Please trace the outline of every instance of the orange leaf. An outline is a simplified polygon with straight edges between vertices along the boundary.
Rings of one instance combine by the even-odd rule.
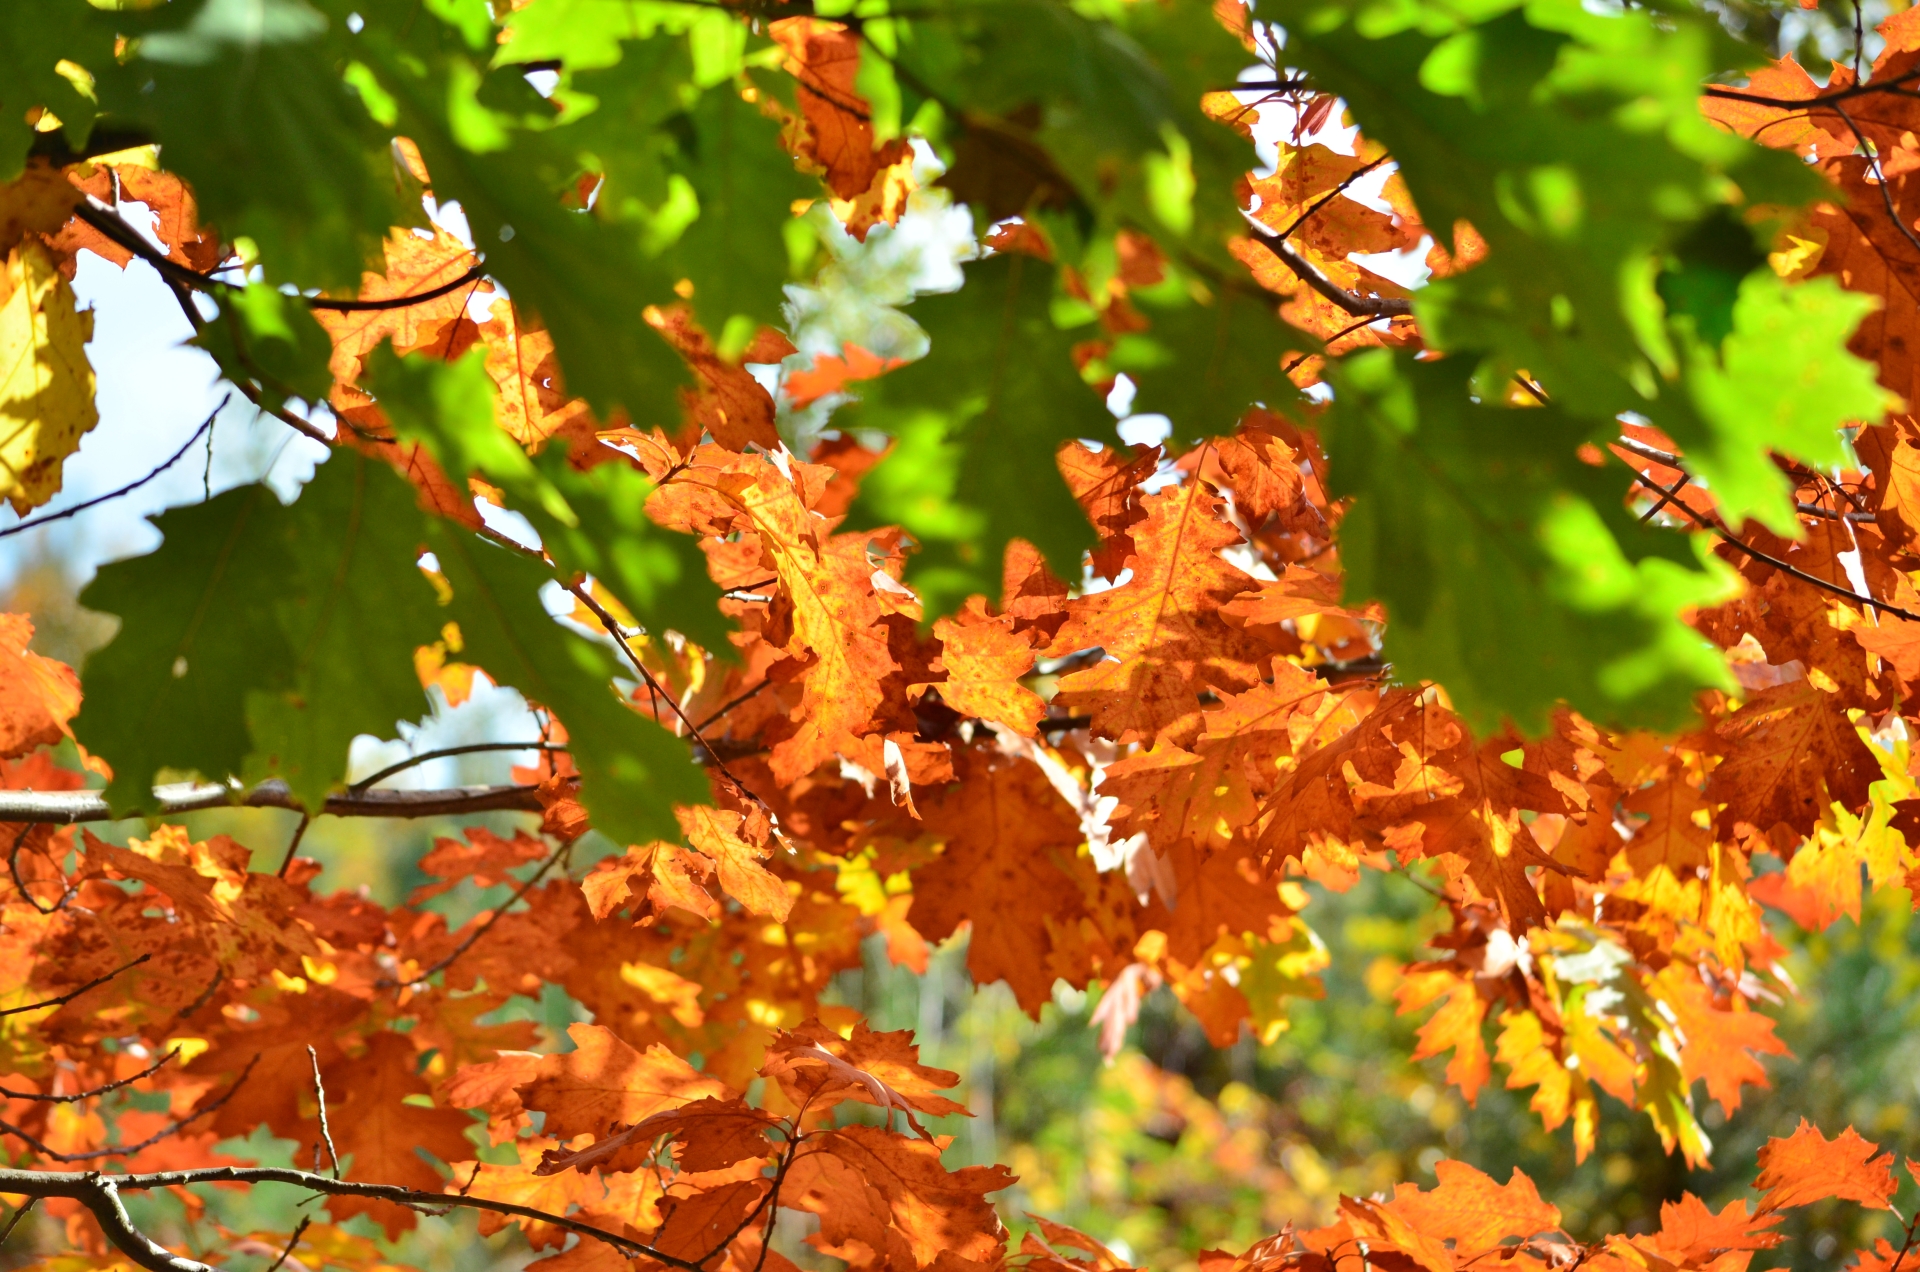
[[[562,1139],[581,1134],[605,1135],[615,1124],[632,1125],[663,1109],[676,1108],[701,1098],[728,1099],[733,1093],[722,1083],[701,1075],[663,1045],[656,1044],[640,1053],[603,1026],[576,1023],[567,1030],[577,1050],[543,1058],[535,1078],[518,1089],[525,1108],[546,1113],[546,1132]]]
[[[1897,1184],[1891,1169],[1892,1153],[1875,1156],[1878,1146],[1861,1138],[1850,1125],[1832,1141],[1803,1118],[1791,1137],[1770,1139],[1757,1153],[1761,1171],[1754,1185],[1765,1192],[1758,1209],[1764,1214],[1832,1197],[1852,1200],[1873,1209],[1888,1209]]]

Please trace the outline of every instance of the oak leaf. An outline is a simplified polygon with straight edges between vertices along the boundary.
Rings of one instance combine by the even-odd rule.
[[[35,239],[14,246],[0,272],[0,491],[20,514],[45,502],[61,488],[63,463],[100,419],[94,399],[95,379],[84,347],[93,335],[93,311],[78,311],[72,289],[59,274],[46,247]]]
[[[1754,1186],[1765,1191],[1758,1208],[1764,1214],[1832,1197],[1855,1201],[1871,1209],[1887,1209],[1898,1186],[1891,1169],[1893,1154],[1878,1154],[1878,1146],[1861,1138],[1850,1125],[1832,1141],[1803,1118],[1792,1136],[1771,1138],[1758,1152],[1760,1172]]]
[[[702,1098],[725,1099],[732,1094],[722,1082],[699,1074],[686,1061],[658,1043],[639,1052],[603,1026],[576,1023],[568,1028],[576,1050],[544,1058],[533,1080],[519,1087],[521,1101],[527,1109],[546,1113],[546,1133],[565,1139],[581,1134],[604,1135],[616,1124],[632,1125],[663,1109],[676,1108]]]
[[[81,699],[80,678],[66,665],[32,651],[29,646],[34,631],[30,616],[19,614],[0,614],[0,759],[22,755],[43,744],[53,744],[71,733],[67,724],[79,708]]]

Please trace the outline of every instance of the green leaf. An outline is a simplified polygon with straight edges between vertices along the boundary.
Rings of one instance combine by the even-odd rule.
[[[102,107],[149,130],[164,148],[167,167],[191,182],[202,219],[230,238],[247,235],[257,244],[269,276],[311,286],[353,288],[390,225],[419,223],[422,210],[401,201],[394,176],[390,129],[377,123],[344,77],[350,54],[341,25],[299,0],[210,0],[187,15],[173,5],[153,15],[118,14],[139,36],[136,61],[102,88]]]
[[[492,382],[484,370],[484,353],[477,349],[452,364],[421,357],[398,358],[384,346],[369,358],[365,379],[401,437],[424,441],[451,476],[478,472],[507,495],[511,508],[529,518],[561,578],[590,574],[611,591],[649,632],[675,629],[721,657],[731,657],[730,626],[718,612],[719,590],[712,582],[695,538],[659,527],[643,511],[654,484],[624,458],[608,459],[583,472],[569,464],[564,446],[552,444],[533,460],[495,423]]]
[[[920,546],[907,575],[925,603],[927,619],[949,611],[971,593],[998,594],[1005,547],[1015,537],[1034,543],[1063,578],[1079,578],[1082,553],[1094,543],[1092,530],[1060,475],[1054,457],[1062,442],[1112,437],[1112,417],[1076,369],[1071,355],[1077,336],[1054,325],[1051,315],[1056,271],[1048,264],[1020,253],[1004,253],[964,266],[965,284],[956,292],[922,297],[908,311],[930,337],[928,355],[871,383],[843,426],[883,430],[897,438],[893,452],[864,479],[853,516],[864,524],[901,524]]]
[[[155,776],[163,767],[198,772],[215,781],[240,772],[252,746],[246,723],[246,699],[253,690],[268,688],[294,654],[272,602],[295,571],[294,553],[278,527],[282,509],[269,487],[252,485],[223,493],[205,504],[171,510],[152,519],[164,542],[151,554],[104,566],[79,598],[86,608],[116,616],[121,625],[113,641],[89,657],[85,669],[87,696],[74,723],[76,736],[88,750],[105,758],[115,771],[105,796],[117,812],[146,806]]]
[[[1837,429],[1851,421],[1877,421],[1899,398],[1878,384],[1874,366],[1843,351],[1859,323],[1879,305],[1876,297],[1843,289],[1835,278],[1825,277],[1789,285],[1763,267],[1742,280],[1730,314],[1731,330],[1717,350],[1682,333],[1689,369],[1688,386],[1709,430],[1706,438],[1687,446],[1687,465],[1707,482],[1724,517],[1734,526],[1750,514],[1780,535],[1802,534],[1792,502],[1792,482],[1755,442],[1824,468],[1848,461],[1848,450]],[[1841,349],[1840,356],[1820,356]]]
[[[208,351],[229,381],[257,386],[263,407],[271,411],[279,408],[292,396],[311,402],[325,402],[334,381],[329,366],[333,343],[303,303],[262,282],[219,293],[221,311],[190,342]]]
[[[1106,360],[1111,369],[1126,373],[1137,387],[1132,409],[1140,413],[1162,413],[1174,422],[1177,437],[1194,438],[1231,433],[1244,411],[1257,402],[1276,408],[1299,400],[1300,394],[1284,372],[1289,357],[1317,349],[1317,343],[1278,319],[1276,298],[1249,288],[1225,288],[1199,302],[1181,293],[1173,304],[1154,304],[1148,296],[1137,293],[1152,324],[1148,331],[1119,336]]]
[[[431,640],[441,623],[434,595],[418,565],[427,520],[409,483],[386,464],[349,451],[336,451],[280,517],[295,567],[272,604],[290,648],[286,688],[250,692],[246,709],[254,749],[241,774],[250,782],[281,776],[304,806],[315,810],[345,777],[350,743],[358,735],[391,736],[397,720],[416,718],[429,704],[414,670],[413,649]]]
[[[251,485],[154,518],[164,543],[152,554],[104,567],[83,594],[83,604],[120,617],[120,633],[86,665],[88,694],[75,734],[115,767],[107,797],[116,810],[142,807],[161,768],[196,772],[211,780],[283,776],[302,803],[314,809],[345,775],[349,744],[359,733],[389,734],[398,720],[417,717],[427,704],[414,673],[411,654],[440,627],[431,589],[415,564],[425,523],[408,484],[383,464],[340,452],[320,468],[294,505],[282,506],[265,485]]]
[[[566,727],[573,756],[583,778],[581,797],[595,828],[623,845],[679,836],[672,805],[712,802],[703,771],[693,763],[686,743],[628,706],[610,683],[620,668],[605,648],[561,627],[547,612],[538,595],[551,576],[541,564],[480,540],[444,522],[430,528],[429,542],[453,595],[446,613],[460,626],[464,657],[553,712]]]
[[[1348,597],[1383,599],[1388,610],[1385,653],[1401,680],[1437,680],[1476,730],[1491,731],[1508,719],[1532,733],[1546,729],[1553,706],[1562,699],[1597,722],[1633,726],[1675,726],[1689,715],[1691,693],[1705,686],[1732,688],[1718,651],[1677,617],[1684,606],[1713,604],[1732,596],[1738,582],[1728,567],[1707,555],[1700,542],[1642,527],[1622,509],[1618,480],[1576,458],[1579,431],[1557,408],[1503,409],[1473,404],[1465,391],[1473,368],[1453,358],[1432,363],[1372,350],[1337,364],[1335,400],[1325,419],[1331,494],[1355,499],[1340,528]]]
[[[1755,258],[1744,209],[1823,198],[1818,177],[1790,154],[1761,148],[1711,126],[1698,111],[1698,86],[1713,73],[1754,62],[1754,50],[1731,42],[1708,15],[1629,8],[1601,13],[1573,0],[1536,0],[1463,9],[1420,0],[1328,6],[1319,0],[1280,0],[1275,15],[1291,32],[1286,55],[1348,101],[1361,128],[1391,151],[1427,223],[1441,230],[1467,220],[1485,237],[1489,254],[1475,268],[1420,289],[1413,302],[1429,344],[1458,356],[1487,360],[1503,374],[1525,368],[1590,439],[1609,437],[1621,412],[1643,414],[1734,486],[1730,509],[1792,534],[1794,519],[1784,483],[1754,478],[1770,449],[1818,463],[1835,452],[1831,430],[1848,408],[1875,419],[1881,408],[1858,391],[1871,372],[1843,347],[1858,310],[1815,299],[1787,302]],[[1731,390],[1715,356],[1678,356],[1674,346],[1715,339],[1732,324],[1735,289],[1746,318],[1792,340],[1765,354],[1743,337],[1728,337],[1766,363],[1765,384],[1851,385],[1838,401],[1798,391],[1744,395]]]
[[[27,120],[27,111],[37,106],[50,110],[60,121],[67,144],[77,151],[86,145],[97,115],[97,86],[88,82],[91,77],[112,76],[119,69],[113,55],[114,29],[110,19],[82,0],[42,0],[38,3],[0,5],[0,184],[18,178],[37,135]],[[57,69],[66,60],[83,73],[71,76]]]

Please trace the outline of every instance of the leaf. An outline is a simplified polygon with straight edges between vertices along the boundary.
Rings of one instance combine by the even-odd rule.
[[[545,1132],[563,1140],[582,1134],[605,1136],[615,1125],[632,1126],[663,1110],[673,1110],[702,1099],[725,1100],[733,1095],[722,1082],[701,1075],[662,1045],[655,1044],[642,1053],[627,1044],[610,1030],[600,1026],[576,1023],[567,1029],[575,1050],[542,1058],[532,1079],[518,1087],[524,1107],[546,1114]]]
[[[899,1108],[916,1134],[932,1142],[932,1138],[912,1115],[917,1111],[933,1116],[972,1115],[964,1106],[934,1092],[957,1086],[959,1075],[920,1064],[910,1031],[874,1032],[862,1021],[856,1022],[851,1034],[844,1039],[814,1018],[791,1032],[782,1032],[769,1047],[761,1075],[775,1079],[795,1106],[825,1109],[849,1097],[880,1108],[886,1115]]]
[[[1002,725],[1030,737],[1048,709],[1039,696],[1020,682],[1034,670],[1035,650],[1029,637],[1015,632],[1013,615],[989,616],[979,598],[971,598],[956,615],[935,620],[934,634],[942,649],[934,669],[944,672],[945,678],[914,689],[937,689],[941,701],[959,713]]]
[[[433,299],[393,308],[356,311],[314,310],[312,315],[333,341],[330,369],[334,378],[351,384],[358,376],[363,359],[383,341],[390,340],[397,354],[432,350],[444,359],[455,351],[448,347],[456,323],[466,314],[472,298],[492,292],[492,285],[483,278]],[[383,246],[384,272],[363,272],[356,299],[367,301],[419,296],[457,281],[479,262],[473,250],[441,226],[435,225],[429,235],[395,227]]]
[[[1037,546],[1058,575],[1077,579],[1081,552],[1092,545],[1091,534],[1050,459],[1062,442],[1111,435],[1112,417],[1074,369],[1074,335],[1055,326],[1051,316],[1054,270],[1023,253],[1005,253],[965,266],[965,285],[951,294],[922,297],[908,311],[931,341],[927,356],[871,382],[846,425],[881,430],[896,438],[891,452],[863,481],[853,519],[900,524],[921,545],[907,576],[933,616],[949,613],[970,593],[996,593],[1006,544],[1018,537]]]
[[[640,843],[677,832],[670,806],[708,802],[707,784],[678,738],[635,712],[612,688],[615,666],[599,647],[559,627],[541,604],[540,590],[550,577],[539,564],[474,539],[450,527],[432,526],[427,540],[453,593],[444,613],[459,625],[465,647],[463,656],[554,712],[566,726],[583,782],[580,798],[597,828],[617,842]]]
[[[1725,597],[1729,576],[1686,544],[1635,525],[1620,507],[1618,487],[1574,456],[1578,433],[1548,408],[1499,409],[1467,402],[1465,361],[1416,362],[1379,351],[1343,360],[1336,403],[1326,425],[1333,496],[1355,498],[1340,527],[1349,604],[1378,596],[1390,619],[1383,651],[1405,675],[1444,683],[1455,707],[1476,728],[1489,729],[1508,717],[1529,733],[1543,732],[1551,705],[1562,700],[1591,719],[1632,724],[1677,721],[1696,687],[1729,683],[1720,656],[1676,617],[1682,607]]]
[[[1247,409],[1259,403],[1276,410],[1297,401],[1298,392],[1283,370],[1288,355],[1314,351],[1314,342],[1282,323],[1276,313],[1277,299],[1257,290],[1227,288],[1203,303],[1183,294],[1172,297],[1177,303],[1162,306],[1142,295],[1151,325],[1146,332],[1119,336],[1106,360],[1114,370],[1126,373],[1137,385],[1134,412],[1167,414],[1179,436],[1193,438],[1229,434]]]
[[[774,1148],[766,1132],[777,1124],[774,1118],[740,1100],[705,1097],[677,1107],[661,1110],[582,1149],[547,1149],[533,1173],[537,1175],[552,1175],[569,1169],[584,1171],[592,1167],[613,1172],[638,1169],[653,1155],[654,1146],[664,1137],[675,1145],[675,1164],[683,1171],[698,1173],[725,1169],[743,1161],[767,1157]]]
[[[723,889],[750,911],[784,923],[792,909],[793,899],[784,882],[760,864],[770,854],[763,837],[757,844],[746,838],[746,819],[739,813],[708,807],[678,808],[675,813],[691,845],[713,861],[715,872]]]
[[[1892,1154],[1875,1155],[1877,1146],[1861,1138],[1850,1126],[1831,1141],[1803,1118],[1792,1136],[1770,1138],[1757,1154],[1761,1172],[1753,1185],[1764,1192],[1758,1208],[1763,1214],[1800,1206],[1831,1197],[1852,1200],[1871,1209],[1887,1209],[1898,1184],[1891,1171]]]
[[[1049,968],[1049,939],[1044,916],[1063,923],[1077,901],[1075,848],[1082,838],[1077,822],[1036,764],[969,750],[956,758],[957,786],[918,799],[926,830],[945,842],[940,857],[916,871],[910,922],[929,940],[944,940],[965,920],[974,924],[968,947],[968,969],[978,983],[1007,980],[1022,1008],[1032,1013],[1049,1000],[1055,975]]]
[[[327,335],[306,306],[294,302],[278,290],[258,281],[223,293],[219,316],[204,324],[192,342],[211,356],[226,378],[238,384],[254,386],[266,409],[279,409],[292,397],[314,404],[325,399],[334,380],[329,367],[330,348]]]
[[[63,736],[70,736],[69,722],[81,704],[80,678],[68,666],[30,650],[29,645],[34,629],[30,616],[19,614],[0,614],[0,759],[23,755],[44,744],[57,744]]]
[[[1879,765],[1840,707],[1826,694],[1801,681],[1760,691],[1715,729],[1726,757],[1709,778],[1706,798],[1723,808],[1716,821],[1724,832],[1741,820],[1764,832],[1781,821],[1805,834],[1833,801],[1851,810],[1867,803],[1869,785],[1880,776]]]
[[[1258,664],[1269,651],[1263,642],[1224,621],[1219,608],[1255,584],[1252,578],[1220,557],[1219,550],[1242,541],[1239,532],[1224,521],[1218,496],[1197,480],[1145,499],[1147,522],[1131,531],[1136,549],[1127,562],[1135,574],[1126,584],[1069,603],[1070,618],[1052,644],[1056,652],[1098,646],[1106,651],[1106,660],[1062,678],[1056,702],[1092,714],[1099,733],[1122,740],[1190,736],[1198,722],[1201,692],[1243,690],[1258,681]]]
[[[854,1125],[822,1133],[813,1142],[816,1151],[798,1158],[787,1176],[792,1206],[820,1216],[821,1228],[814,1245],[831,1255],[857,1242],[894,1266],[926,1267],[944,1254],[981,1262],[992,1258],[1004,1240],[1003,1229],[984,1195],[1011,1186],[1014,1178],[1002,1167],[969,1166],[950,1173],[942,1167],[936,1146],[865,1125]]]
[[[1500,1245],[1505,1238],[1518,1237],[1524,1241],[1560,1228],[1561,1216],[1558,1208],[1542,1200],[1532,1180],[1516,1168],[1507,1184],[1501,1185],[1467,1163],[1443,1159],[1434,1165],[1438,1186],[1427,1193],[1407,1184],[1399,1185],[1387,1206],[1428,1237],[1450,1242],[1456,1259],[1467,1259]]]
[[[406,1037],[385,1030],[371,1035],[365,1055],[333,1067],[331,1077],[338,1104],[328,1109],[335,1147],[347,1165],[347,1178],[438,1192],[444,1183],[440,1174],[417,1150],[422,1150],[446,1161],[462,1159],[472,1149],[464,1134],[471,1121],[462,1111],[420,1106],[408,1099],[428,1093],[428,1084],[417,1073],[418,1052]],[[389,1240],[418,1224],[418,1216],[408,1208],[346,1196],[328,1198],[329,1211],[341,1222],[356,1214],[367,1213],[384,1227]]]
[[[10,250],[0,282],[0,491],[21,515],[44,502],[61,489],[63,463],[100,419],[94,403],[95,378],[83,346],[93,337],[93,312],[76,312],[74,295],[43,245],[31,239]]]

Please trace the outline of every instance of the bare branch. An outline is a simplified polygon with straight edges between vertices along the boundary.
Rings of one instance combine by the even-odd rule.
[[[124,972],[149,961],[153,955],[143,954],[114,970],[62,995],[24,1006],[0,1009],[0,1017],[10,1016],[63,1005],[98,987],[107,983]]]
[[[172,456],[143,476],[115,490],[84,501],[71,507],[26,520],[0,530],[0,538],[16,535],[52,522],[64,519],[129,494],[155,479],[181,459],[212,427],[218,414],[227,406],[231,399],[230,394],[222,400],[188,439]]]
[[[1358,295],[1335,285],[1292,251],[1286,244],[1276,237],[1257,233],[1252,236],[1253,241],[1266,248],[1310,288],[1341,309],[1355,316],[1386,317],[1412,314],[1411,302],[1405,299]]]
[[[328,1154],[333,1176],[337,1180],[340,1176],[339,1159],[332,1140],[328,1120],[326,1095],[315,1048],[309,1043],[307,1047],[311,1063],[317,1102],[319,1129]]]
[[[20,1139],[38,1153],[55,1161],[67,1163],[131,1156],[177,1133],[193,1122],[211,1114],[226,1104],[248,1079],[259,1059],[257,1053],[226,1091],[217,1099],[197,1109],[184,1118],[175,1121],[136,1144],[115,1146],[79,1153],[60,1153],[24,1130],[0,1119],[0,1131]]]
[[[149,1272],[218,1272],[207,1265],[166,1251],[131,1226],[118,1193],[217,1183],[283,1183],[324,1194],[384,1201],[417,1209],[469,1208],[538,1221],[605,1242],[630,1257],[646,1257],[685,1272],[704,1272],[700,1265],[616,1233],[565,1216],[514,1203],[456,1193],[433,1193],[392,1185],[333,1179],[325,1174],[278,1167],[216,1167],[141,1174],[110,1175],[99,1172],[45,1172],[15,1169],[0,1170],[0,1194],[33,1197],[69,1197],[81,1201],[95,1214],[110,1241]]]
[[[36,1102],[57,1103],[61,1104],[78,1102],[99,1097],[139,1081],[152,1075],[178,1055],[180,1050],[176,1047],[167,1052],[146,1069],[134,1075],[83,1091],[71,1094],[48,1094],[18,1091],[0,1085],[0,1097]]]
[[[330,796],[320,811],[332,816],[410,818],[459,815],[488,811],[542,812],[537,786],[505,785],[416,791],[370,790]],[[221,807],[276,808],[304,812],[283,781],[275,779],[244,792],[227,785],[184,783],[155,787],[149,816],[166,816]],[[32,792],[0,791],[0,821],[65,824],[119,820],[139,813],[116,813],[97,791]]]
[[[350,793],[363,791],[400,772],[434,760],[474,753],[506,751],[535,750],[550,752],[564,752],[568,750],[567,745],[534,741],[530,742],[497,742],[469,744],[438,749],[414,755],[350,784],[347,789]]]

